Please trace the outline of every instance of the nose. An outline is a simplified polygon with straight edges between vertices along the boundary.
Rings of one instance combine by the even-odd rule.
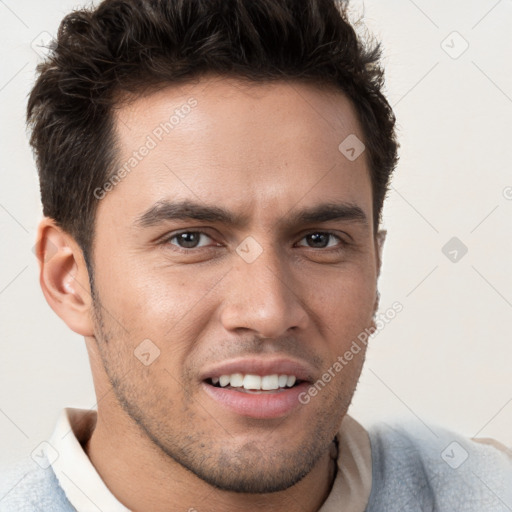
[[[228,276],[225,284],[223,302],[221,309],[221,321],[225,329],[229,331],[245,331],[249,330],[253,333],[265,338],[277,338],[286,334],[289,330],[305,329],[308,321],[308,314],[304,305],[296,273],[291,272],[287,262],[283,260],[283,254],[279,255],[277,251],[267,246],[255,260],[251,262],[246,261],[237,254],[233,254],[235,263]]]

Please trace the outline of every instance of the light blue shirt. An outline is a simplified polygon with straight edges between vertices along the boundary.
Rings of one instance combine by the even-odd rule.
[[[360,512],[512,512],[512,452],[498,449],[491,445],[476,442],[444,429],[412,425],[391,425],[381,422],[366,429],[369,438],[371,451],[371,490],[366,506],[361,507]],[[0,476],[0,512],[73,512],[77,510],[71,503],[68,496],[76,504],[84,490],[79,488],[75,497],[71,497],[74,475],[65,473],[63,477],[56,461],[50,445],[35,454],[36,463],[31,459],[20,464]],[[96,495],[100,497],[96,503],[85,495],[81,501],[80,512],[114,512],[128,510],[114,499],[102,482],[93,482]],[[341,497],[335,497],[333,493],[327,499],[329,510],[346,511]],[[62,487],[64,477],[66,480],[67,496]],[[78,442],[71,434],[66,442]]]

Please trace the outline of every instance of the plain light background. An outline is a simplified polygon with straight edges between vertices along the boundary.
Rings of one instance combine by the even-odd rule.
[[[353,2],[354,16],[364,13],[366,25],[384,44],[388,96],[398,118],[401,158],[384,211],[384,226],[388,231],[380,283],[382,312],[399,300],[404,310],[372,339],[365,367],[350,413],[365,425],[394,418],[444,426],[467,436],[493,437],[512,447],[512,343],[510,323],[512,316],[512,123],[512,0],[432,1],[428,0],[361,0]],[[94,408],[96,402],[83,338],[70,331],[47,305],[38,284],[38,264],[32,250],[41,213],[37,175],[27,140],[24,123],[26,100],[40,56],[37,44],[55,33],[62,16],[82,3],[72,0],[24,1],[0,0],[0,120],[1,173],[0,200],[0,468],[28,454],[51,434],[59,411],[64,407]],[[457,262],[452,247],[442,248],[454,237],[458,238]],[[468,249],[462,257],[461,243]]]

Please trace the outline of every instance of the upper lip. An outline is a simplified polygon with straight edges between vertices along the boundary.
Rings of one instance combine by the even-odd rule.
[[[275,374],[282,375],[294,375],[298,380],[312,382],[314,381],[313,370],[308,363],[288,358],[256,358],[245,358],[231,359],[211,366],[201,373],[201,380],[205,380],[224,375],[231,375],[237,373],[258,375],[262,376]]]

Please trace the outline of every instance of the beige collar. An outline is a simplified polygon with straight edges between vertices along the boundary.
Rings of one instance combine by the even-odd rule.
[[[342,510],[346,512],[365,512],[368,503],[372,484],[372,465],[370,440],[366,431],[357,421],[347,415],[343,420],[338,434],[339,450],[337,463],[338,471],[331,492],[318,512],[338,512]]]
[[[119,502],[104,483],[84,451],[82,447],[86,443],[95,427],[97,413],[93,410],[67,408],[62,411],[47,448],[47,454],[58,480],[68,499],[78,512],[98,512],[103,510],[111,512],[131,512]],[[338,434],[339,448],[337,464],[338,470],[331,492],[321,508],[318,512],[362,512],[366,509],[371,489],[371,451],[369,438],[363,427],[351,417],[345,416]]]

